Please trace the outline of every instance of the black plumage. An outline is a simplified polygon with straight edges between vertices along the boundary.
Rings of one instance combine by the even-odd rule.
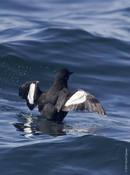
[[[91,112],[96,112],[100,114],[105,115],[105,112],[102,106],[96,98],[88,92],[81,89],[77,89],[74,93],[69,92],[67,84],[69,77],[72,73],[67,69],[62,69],[61,71],[56,74],[54,81],[52,85],[47,91],[43,92],[40,90],[39,85],[39,81],[30,81],[23,84],[19,89],[19,96],[26,100],[28,106],[31,110],[37,105],[38,105],[39,113],[40,111],[42,117],[43,115],[46,119],[56,121],[62,121],[66,115],[68,111],[73,110],[87,110]]]

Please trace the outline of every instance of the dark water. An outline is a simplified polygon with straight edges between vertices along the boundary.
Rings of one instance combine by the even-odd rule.
[[[56,175],[130,175],[130,33],[130,0],[112,0],[108,1],[102,0],[71,0],[67,1],[63,0],[1,0],[0,3],[0,115],[0,175]],[[50,86],[56,71],[64,67],[66,67],[75,72],[69,81],[69,88],[72,90],[78,88],[83,88],[94,94],[102,103],[109,117],[105,117],[94,114],[82,112],[73,112],[69,113],[62,124],[44,121],[38,117],[39,114],[36,108],[33,112],[29,111],[24,101],[18,97],[18,87],[27,80],[39,80],[43,90]]]

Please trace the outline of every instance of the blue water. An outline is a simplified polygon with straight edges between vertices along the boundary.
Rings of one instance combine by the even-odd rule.
[[[130,175],[130,75],[130,0],[111,0],[107,1],[103,0],[71,0],[67,1],[63,0],[1,0],[0,3],[0,175],[63,175]],[[69,86],[70,90],[82,88],[95,95],[103,105],[108,117],[101,116],[93,113],[79,112],[69,112],[63,123],[59,124],[39,119],[39,113],[37,109],[30,111],[23,100],[18,97],[18,89],[21,84],[28,80],[39,80],[41,89],[45,90],[51,85],[56,72],[63,67],[65,67],[74,72],[69,81]]]

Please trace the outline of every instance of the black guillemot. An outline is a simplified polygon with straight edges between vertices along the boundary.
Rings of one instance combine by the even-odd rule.
[[[35,109],[33,108],[38,105],[39,112],[40,112],[42,116],[49,120],[56,121],[62,121],[68,112],[74,110],[87,110],[91,112],[96,112],[102,115],[106,115],[106,114],[102,106],[97,99],[93,95],[82,89],[78,89],[71,93],[68,89],[67,83],[70,75],[73,73],[68,70],[69,69],[61,69],[56,75],[54,81],[52,85],[49,89],[44,92],[41,91],[39,87],[40,85],[39,81],[28,81],[23,84],[19,89],[19,96],[26,100],[28,108],[31,110]]]

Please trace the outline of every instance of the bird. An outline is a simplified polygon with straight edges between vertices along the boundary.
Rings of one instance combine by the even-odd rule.
[[[43,92],[43,91],[40,90],[40,82],[38,81],[28,81],[23,84],[19,87],[19,95],[21,98],[26,100],[27,105],[30,110],[32,110],[37,106],[41,116],[47,119],[52,121],[59,122],[63,121],[63,120],[69,111],[74,111],[85,110],[89,112],[95,112],[102,115],[106,115],[106,113],[103,107],[96,97],[87,91],[83,89],[76,89],[75,91],[71,92],[68,88],[68,83],[69,77],[74,73],[65,68],[64,68],[57,72],[51,87]]]

